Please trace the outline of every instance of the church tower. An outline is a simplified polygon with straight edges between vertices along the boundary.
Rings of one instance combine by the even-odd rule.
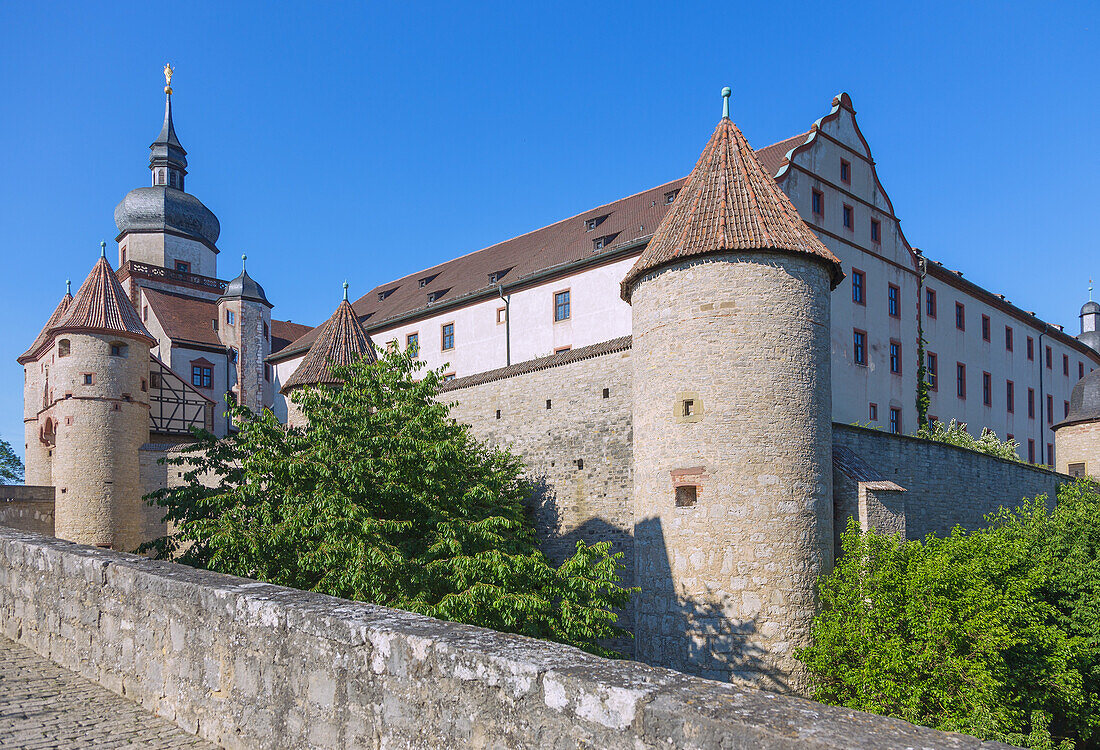
[[[150,346],[155,343],[117,279],[107,259],[102,255],[62,316],[47,332],[52,362],[47,400],[49,404],[38,420],[49,422],[53,431],[52,482],[55,488],[55,536],[77,542],[132,552],[141,542],[144,513],[139,467],[139,450],[149,439],[149,397]]]
[[[242,270],[239,276],[228,283],[224,293],[217,301],[220,338],[230,352],[230,389],[238,403],[257,413],[272,403],[271,378],[266,376],[267,371],[266,359],[270,352],[271,303],[267,299],[263,289],[247,272],[244,265],[248,256],[242,256]]]
[[[622,297],[632,305],[634,492],[636,583],[642,590],[635,600],[635,639],[638,659],[719,680],[747,682],[774,690],[802,691],[806,679],[792,652],[807,643],[815,607],[815,581],[832,563],[830,319],[830,292],[843,277],[839,261],[808,228],[729,117],[727,87],[723,115],[697,163],[641,256],[622,282]]]
[[[214,279],[217,275],[216,259],[219,252],[216,243],[220,234],[220,225],[216,217],[199,199],[184,190],[187,171],[187,154],[176,135],[172,113],[172,67],[165,66],[165,113],[161,132],[150,146],[151,186],[131,190],[115,208],[114,219],[119,232],[117,236],[120,270],[127,271],[129,261],[140,266],[167,269],[172,278],[195,282],[192,275]]]
[[[286,396],[287,410],[287,425],[306,427],[307,421],[292,397],[293,390],[306,385],[338,385],[341,381],[332,375],[332,366],[346,365],[365,357],[370,362],[378,361],[373,345],[347,298],[348,285],[345,281],[343,300],[328,321],[324,324],[306,355],[295,370],[283,385],[280,392]]]

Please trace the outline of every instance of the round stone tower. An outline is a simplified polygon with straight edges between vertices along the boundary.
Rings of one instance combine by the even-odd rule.
[[[150,346],[155,343],[118,281],[105,257],[101,257],[62,317],[49,333],[56,353],[51,373],[52,402],[47,413],[54,426],[56,446],[53,452],[52,477],[55,488],[55,536],[77,542],[132,552],[142,541],[143,504],[139,467],[139,450],[149,437],[148,383],[150,364]]]
[[[1071,394],[1069,411],[1065,419],[1054,427],[1056,444],[1056,470],[1075,477],[1088,476],[1100,480],[1100,369],[1088,374],[1075,385]]]
[[[814,611],[816,577],[831,567],[833,538],[830,349],[830,292],[843,277],[839,261],[806,226],[794,207],[758,161],[738,127],[728,118],[728,88],[725,113],[697,163],[641,257],[622,282],[622,297],[632,305],[633,429],[636,584],[643,590],[636,598],[635,644],[640,660],[716,679],[742,681],[775,690],[802,691],[806,679],[792,652],[807,642]]]
[[[377,360],[373,345],[347,298],[348,283],[344,282],[344,299],[329,320],[324,323],[307,353],[298,366],[282,386],[281,393],[286,397],[287,411],[287,425],[306,427],[309,422],[291,396],[297,388],[308,385],[337,385],[342,382],[332,374],[332,366],[345,365],[363,358],[372,362]]]

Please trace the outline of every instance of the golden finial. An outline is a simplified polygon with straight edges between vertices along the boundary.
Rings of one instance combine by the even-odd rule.
[[[171,81],[174,72],[170,63],[166,63],[163,70],[166,83],[164,90],[166,94],[170,95],[172,94]]]

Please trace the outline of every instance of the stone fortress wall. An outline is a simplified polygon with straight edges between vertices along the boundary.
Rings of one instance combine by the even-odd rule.
[[[440,621],[410,613],[279,587],[0,527],[0,634],[226,748],[337,747],[689,748],[752,747],[821,750],[933,747],[949,750],[996,750],[1007,746],[792,697],[714,682],[632,662],[601,659],[567,646]]]

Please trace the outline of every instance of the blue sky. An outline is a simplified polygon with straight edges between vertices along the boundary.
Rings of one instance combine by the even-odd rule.
[[[757,148],[805,130],[842,90],[849,93],[909,242],[980,284],[1075,332],[1090,275],[1100,280],[1100,246],[1094,225],[1100,191],[1094,130],[1099,108],[1100,3],[1016,3],[720,3],[523,3],[430,5],[409,3],[0,3],[0,220],[5,244],[0,286],[6,324],[0,330],[0,435],[22,451],[22,371],[14,359],[29,345],[62,294],[66,277],[81,282],[98,256],[98,242],[114,239],[113,208],[129,189],[148,184],[147,148],[162,124],[164,61],[176,67],[174,105],[176,130],[189,155],[188,186],[222,221],[220,276],[235,276],[242,251],[282,318],[316,325],[337,305],[345,277],[356,297],[378,284],[688,173],[720,115],[722,85],[733,87],[732,116]]]

